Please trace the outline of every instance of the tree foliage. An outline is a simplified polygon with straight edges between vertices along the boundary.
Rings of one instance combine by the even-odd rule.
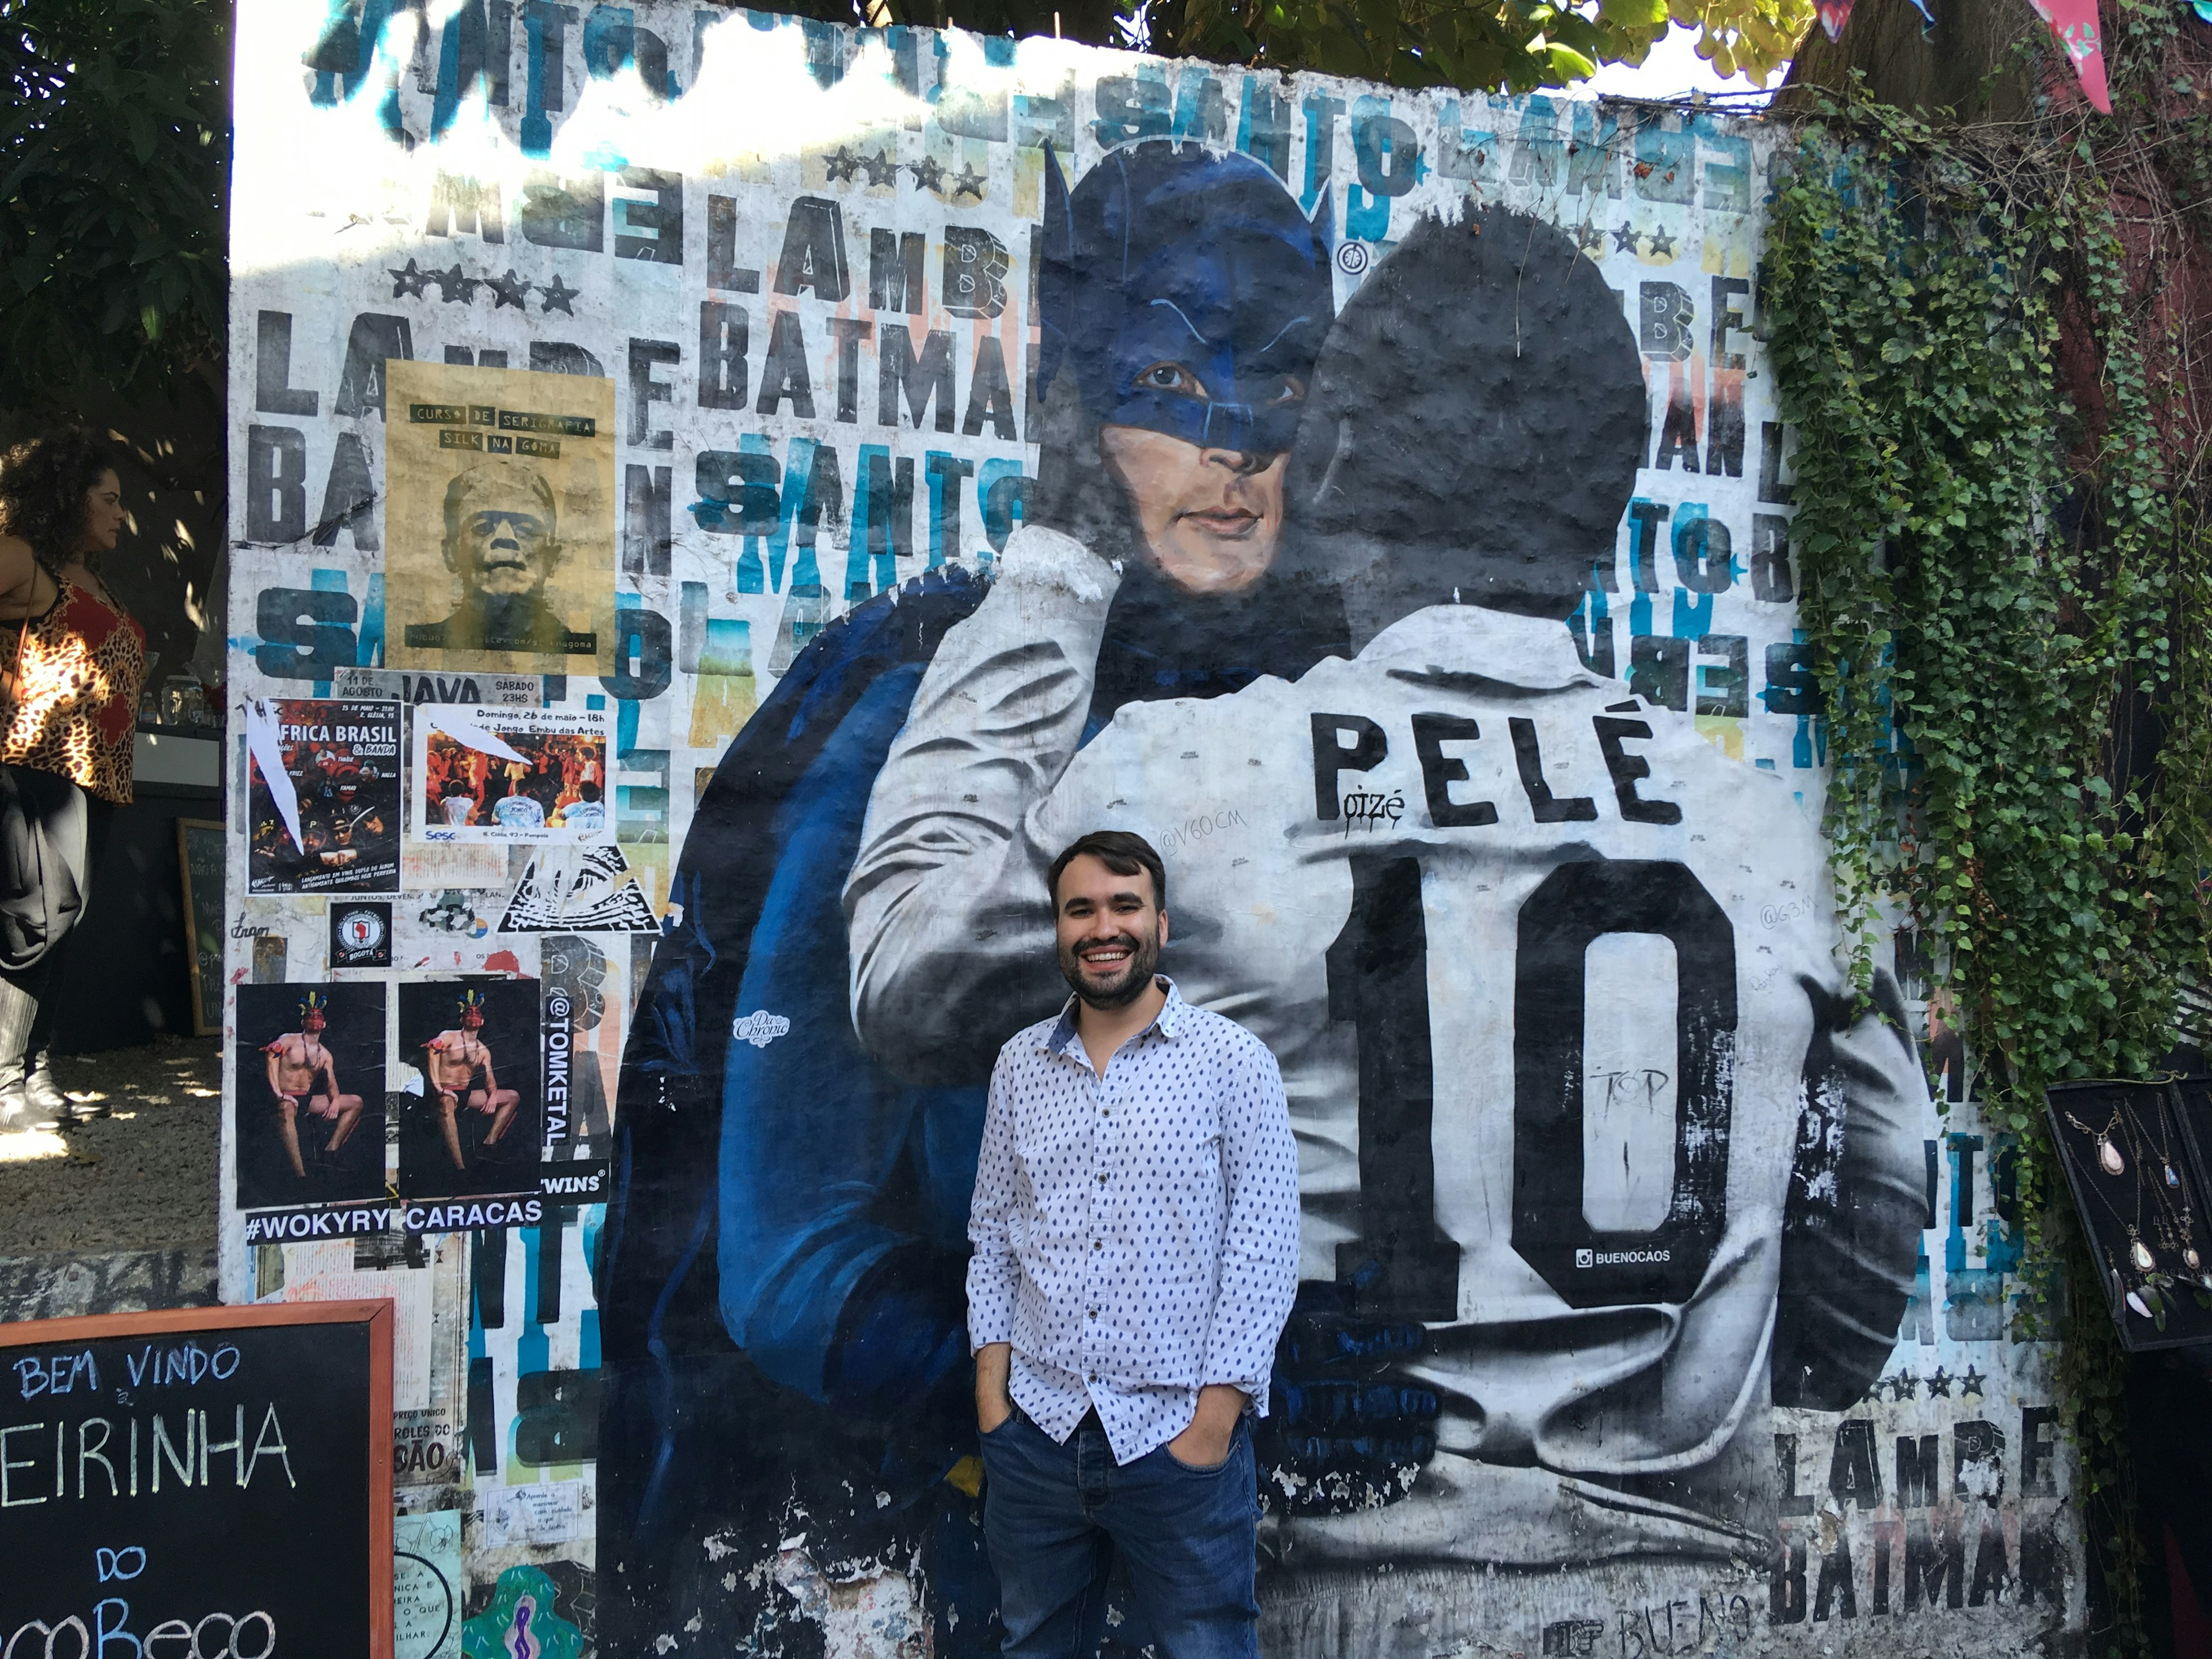
[[[1812,0],[1596,0],[1596,3],[1553,4],[1540,0],[1153,0],[1141,16],[1154,50],[1287,70],[1310,70],[1408,86],[1443,85],[1523,92],[1571,84],[1609,62],[1638,64],[1673,21],[1700,28],[1699,51],[1723,76],[1741,70],[1760,86],[1784,64],[1814,19]]]
[[[1451,85],[1524,92],[1571,84],[1607,63],[1641,64],[1650,46],[1675,22],[1699,29],[1698,51],[1723,76],[1741,70],[1759,86],[1784,67],[1814,20],[1813,0],[1595,0],[1595,3],[1547,4],[1540,0],[1153,0],[1160,16],[1154,40],[1179,53],[1370,78],[1407,86]]]
[[[1408,86],[1509,87],[1516,92],[1565,84],[1610,61],[1638,62],[1669,23],[1666,0],[1607,0],[1579,9],[1534,0],[1170,0],[1146,15],[1155,50],[1287,69],[1308,69]]]
[[[1050,33],[1115,47],[1139,45],[1157,52],[1289,72],[1307,70],[1415,88],[1437,86],[1519,92],[1571,85],[1608,62],[1638,64],[1673,21],[1699,28],[1698,51],[1724,76],[1741,70],[1761,86],[1787,62],[1814,19],[1814,0],[798,0],[790,9],[823,20],[862,24],[959,25],[988,33]]]
[[[224,326],[225,260],[222,204],[228,145],[229,7],[217,0],[0,0],[0,52],[5,52],[10,96],[0,134],[0,403],[35,405],[63,385],[91,374],[125,388],[219,357]]]

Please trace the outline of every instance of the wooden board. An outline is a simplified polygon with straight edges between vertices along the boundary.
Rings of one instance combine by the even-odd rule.
[[[224,938],[223,899],[224,827],[218,822],[179,817],[176,825],[196,1036],[218,1034],[222,1026]]]
[[[0,1648],[23,1653],[180,1652],[191,1646],[253,1659],[264,1653],[311,1653],[331,1659],[392,1659],[392,1303],[379,1299],[129,1314],[0,1325]]]

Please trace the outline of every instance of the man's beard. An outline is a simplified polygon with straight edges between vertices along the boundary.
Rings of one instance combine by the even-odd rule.
[[[1120,1010],[1136,1001],[1153,982],[1159,951],[1157,936],[1142,939],[1133,933],[1124,933],[1120,939],[1130,947],[1131,954],[1123,966],[1121,976],[1103,989],[1085,979],[1084,965],[1076,949],[1063,945],[1059,951],[1059,963],[1065,979],[1087,1006],[1103,1011]]]

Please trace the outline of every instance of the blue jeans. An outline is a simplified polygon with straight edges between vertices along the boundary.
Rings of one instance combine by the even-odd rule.
[[[1001,1585],[1001,1614],[1007,1633],[1003,1652],[1018,1659],[1091,1659],[1104,1632],[1109,1577],[1116,1547],[1127,1568],[1138,1620],[1147,1626],[1163,1659],[1257,1659],[1255,1577],[1257,1486],[1249,1418],[1239,1421],[1226,1462],[1208,1470],[1182,1464],[1163,1445],[1126,1466],[1117,1466],[1103,1431],[1086,1425],[1057,1444],[1017,1408],[1002,1425],[982,1437],[986,1541]]]

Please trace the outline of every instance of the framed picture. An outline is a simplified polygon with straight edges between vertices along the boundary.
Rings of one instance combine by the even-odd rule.
[[[2125,1348],[2140,1352],[2212,1340],[2212,1224],[2208,1224],[2206,1191],[2180,1095],[2170,1081],[2098,1080],[2055,1085],[2045,1091],[2051,1129],[2112,1318]]]
[[[176,822],[195,1036],[219,1034],[222,1023],[223,987],[224,826],[219,822],[179,817]]]

